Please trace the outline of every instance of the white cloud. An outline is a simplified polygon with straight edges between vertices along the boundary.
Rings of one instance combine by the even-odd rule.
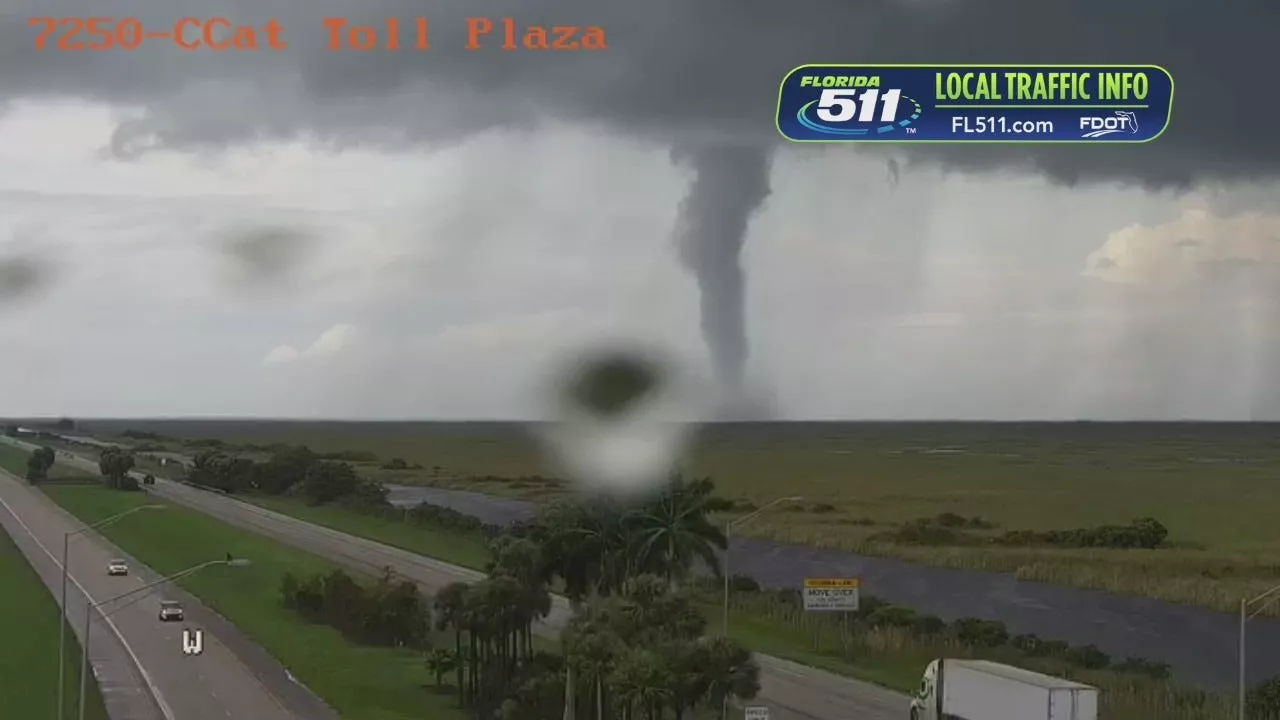
[[[290,363],[298,359],[301,355],[295,347],[288,345],[281,345],[274,348],[266,355],[262,361],[264,365],[277,365]]]
[[[333,326],[322,333],[303,354],[306,357],[326,356],[335,354],[350,346],[355,337],[356,330],[354,326],[340,323]]]
[[[354,342],[357,332],[355,327],[349,324],[339,323],[322,332],[311,345],[302,351],[291,345],[277,345],[262,360],[263,365],[277,365],[286,364],[305,359],[336,355]]]
[[[1260,266],[1280,267],[1280,215],[1254,212],[1225,217],[1215,216],[1196,201],[1187,201],[1188,206],[1177,219],[1155,225],[1134,224],[1110,234],[1102,246],[1087,257],[1085,274],[1108,281],[1135,283],[1177,283],[1199,278],[1216,266],[1223,264],[1256,264]]]

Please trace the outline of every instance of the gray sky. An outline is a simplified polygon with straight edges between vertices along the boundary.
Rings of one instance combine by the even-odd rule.
[[[1263,54],[1262,28],[1280,21],[1274,2],[1160,3],[1161,16],[1081,1],[1066,9],[1004,0],[798,3],[710,0],[699,3],[433,3],[276,0],[202,3],[41,1],[39,15],[135,15],[158,27],[190,13],[249,23],[278,14],[292,47],[276,53],[188,53],[157,44],[136,52],[34,52],[31,0],[9,0],[17,8],[0,19],[0,329],[0,414],[406,417],[525,417],[537,414],[547,374],[575,348],[602,338],[637,338],[662,348],[695,377],[710,373],[700,333],[699,294],[671,239],[692,172],[670,150],[729,138],[773,154],[767,197],[748,229],[743,255],[749,386],[786,417],[1280,418],[1278,298],[1280,159],[1263,102],[1246,86]],[[775,149],[771,115],[778,79],[795,64],[854,57],[885,61],[1157,62],[1172,70],[1178,87],[1172,128],[1154,144],[1127,148],[1047,147],[900,154],[901,181],[890,188],[885,155],[846,148]],[[605,25],[612,48],[602,53],[533,54],[459,50],[465,13]],[[320,49],[322,16],[406,18],[429,14],[436,46],[430,53],[333,53]],[[1045,35],[1009,31],[1033,23],[1058,29]]]

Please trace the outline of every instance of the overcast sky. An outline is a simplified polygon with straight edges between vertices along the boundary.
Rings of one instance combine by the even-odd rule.
[[[1233,29],[1220,13],[1178,3],[1158,32],[1103,19],[1016,58],[1021,41],[1001,39],[983,60],[1156,62],[1170,67],[1179,86],[1172,128],[1155,144],[1126,149],[1081,147],[894,155],[902,170],[894,186],[883,153],[771,146],[776,82],[795,63],[850,60],[858,44],[818,23],[781,19],[763,2],[705,1],[705,16],[676,3],[542,1],[526,12],[605,24],[614,47],[603,53],[512,60],[510,54],[453,52],[457,33],[443,33],[430,61],[375,53],[343,58],[314,48],[323,14],[411,17],[397,2],[214,2],[199,13],[252,20],[278,13],[297,42],[289,51],[217,56],[155,47],[132,53],[37,53],[29,48],[34,1],[18,0],[19,12],[0,19],[0,415],[144,416],[210,415],[375,418],[522,418],[540,415],[547,374],[593,340],[635,339],[657,347],[693,378],[712,376],[700,329],[699,290],[671,240],[693,171],[672,149],[717,142],[717,132],[773,156],[766,198],[748,227],[743,255],[749,389],[785,418],[1135,418],[1280,419],[1280,187],[1273,181],[1276,151],[1247,133],[1259,120],[1237,108],[1245,94],[1188,61],[1178,31],[1197,27],[1207,47]],[[907,0],[867,4],[886,29],[937,34],[957,11],[1030,22],[1024,2]],[[1263,47],[1247,34],[1278,11],[1243,0],[1231,4],[1239,29],[1223,63]],[[676,65],[698,61],[744,65],[734,87],[702,92]],[[194,11],[156,2],[113,0],[87,14],[153,17],[160,24]],[[461,13],[525,13],[514,1],[481,7],[432,3],[432,17],[456,26]],[[665,28],[712,22],[722,9],[721,52],[709,37],[682,42]],[[909,57],[887,45],[876,59],[924,62],[972,59],[958,43],[940,44],[937,57]],[[84,13],[73,0],[41,3],[42,15]],[[1239,130],[1225,133],[1205,106],[1215,103]],[[766,37],[781,49],[758,53]],[[1076,11],[1053,10],[1061,24]]]

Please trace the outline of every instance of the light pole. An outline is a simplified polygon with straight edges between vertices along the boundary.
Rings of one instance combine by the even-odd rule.
[[[1240,608],[1239,635],[1238,720],[1246,720],[1246,625],[1247,621],[1258,615],[1271,605],[1280,599],[1280,585],[1278,585],[1251,599],[1241,601]]]
[[[789,496],[776,499],[746,515],[726,523],[725,530],[726,548],[723,554],[722,565],[722,572],[724,585],[723,600],[723,635],[728,638],[729,626],[730,577],[729,558],[730,553],[729,544],[730,536],[733,528],[748,522],[767,510],[782,503],[795,502],[803,500],[802,496]]]
[[[248,559],[227,557],[227,559],[208,561],[171,575],[164,577],[135,589],[98,602],[90,602],[86,597],[86,609],[84,625],[82,660],[80,672],[79,705],[79,720],[85,720],[87,677],[89,673],[88,662],[92,611],[112,602],[141,593],[154,587],[192,574],[213,565],[246,566],[250,564]],[[104,619],[110,614],[99,610]],[[123,609],[127,604],[112,611]]]
[[[137,506],[89,525],[64,533],[61,562],[61,603],[59,609],[59,654],[57,714],[57,720],[64,720],[65,716],[65,674],[66,628],[68,620],[65,616],[67,609],[68,555],[69,543],[71,536],[108,525],[138,511],[149,509],[163,509],[162,505],[149,504]]]

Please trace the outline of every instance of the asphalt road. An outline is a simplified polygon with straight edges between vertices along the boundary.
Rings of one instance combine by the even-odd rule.
[[[90,659],[113,720],[220,720],[248,718],[255,720],[340,720],[336,714],[294,680],[262,649],[255,646],[226,621],[177,587],[161,586],[161,590],[107,605],[109,627],[95,615],[90,646]],[[57,598],[60,592],[59,562],[64,533],[83,525],[27,483],[0,472],[0,519]],[[68,617],[79,634],[84,622],[85,606],[81,590],[96,603],[140,587],[161,577],[90,531],[86,532],[72,538],[68,558],[73,580],[68,589]],[[186,615],[186,623],[163,623],[157,618],[160,598],[180,600]],[[204,652],[187,656],[182,649],[183,628],[204,630]],[[115,557],[129,560],[130,574],[121,578],[106,575],[107,563]],[[235,570],[216,566],[203,572]],[[146,521],[132,516],[121,522]]]
[[[416,581],[426,592],[434,592],[452,582],[479,580],[482,573],[312,524],[218,494],[158,478],[148,490],[158,496],[205,513],[239,527],[246,528],[362,572],[377,573],[388,567],[398,574]],[[769,656],[756,655],[761,668],[761,693],[750,705],[764,705],[770,708],[770,720],[904,720],[908,714],[908,698],[884,688]],[[556,636],[569,617],[568,603],[556,596],[551,613],[537,630],[543,635]],[[75,463],[96,473],[95,463],[59,453],[62,461]]]

